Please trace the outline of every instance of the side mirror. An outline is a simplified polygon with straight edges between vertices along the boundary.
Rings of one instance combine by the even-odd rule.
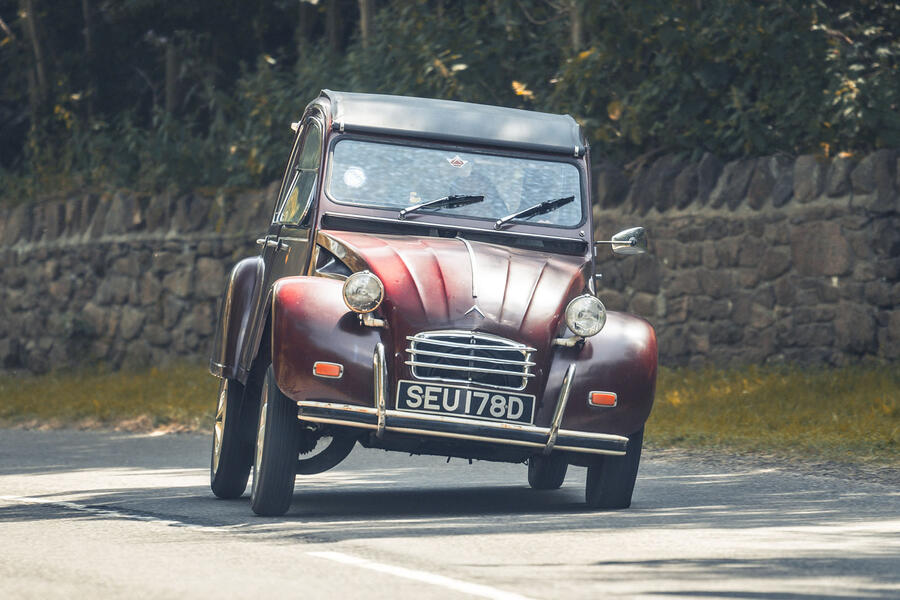
[[[596,241],[595,244],[610,244],[614,253],[621,255],[630,255],[641,254],[647,252],[648,246],[646,233],[643,227],[634,227],[618,232],[608,241]]]
[[[301,124],[301,120],[296,122],[291,122],[290,126],[291,130],[296,134],[299,129]]]

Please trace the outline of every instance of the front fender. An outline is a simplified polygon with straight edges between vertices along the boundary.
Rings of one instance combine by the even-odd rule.
[[[342,281],[318,277],[297,276],[280,279],[274,287],[272,298],[272,362],[277,385],[284,394],[296,401],[317,400],[373,407],[373,357],[376,345],[382,338],[381,330],[361,325],[355,313],[349,311],[342,298]],[[339,379],[324,378],[313,375],[313,364],[318,361],[342,364],[343,372]]]
[[[219,377],[236,379],[242,383],[246,383],[250,367],[257,348],[252,343],[254,318],[258,311],[262,287],[264,283],[265,267],[263,259],[257,256],[241,260],[231,270],[222,301],[209,364],[210,373]]]
[[[657,344],[654,329],[646,320],[625,313],[609,312],[605,327],[599,334],[587,339],[581,347],[555,349],[540,414],[539,421],[549,421],[557,400],[565,372],[572,363],[576,364],[576,372],[561,427],[571,430],[628,435],[638,430],[649,416],[654,399],[657,371]],[[593,390],[617,393],[617,405],[613,407],[597,407],[589,404],[589,395]]]

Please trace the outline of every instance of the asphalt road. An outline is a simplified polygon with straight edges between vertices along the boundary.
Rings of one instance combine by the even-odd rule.
[[[293,506],[285,518],[255,518],[246,497],[232,502],[215,499],[208,489],[208,440],[206,436],[0,430],[0,598],[212,597],[399,598],[740,598],[900,598],[900,490],[895,486],[756,466],[747,460],[702,461],[658,453],[645,455],[631,510],[590,513],[582,507],[585,469],[572,468],[562,490],[540,493],[527,488],[525,466],[408,456],[358,448],[345,463],[327,473],[298,479]]]

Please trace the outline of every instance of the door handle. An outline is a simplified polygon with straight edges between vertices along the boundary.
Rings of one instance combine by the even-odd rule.
[[[260,238],[255,241],[257,245],[269,247],[274,248],[276,252],[286,250],[288,246],[283,241],[272,238]]]

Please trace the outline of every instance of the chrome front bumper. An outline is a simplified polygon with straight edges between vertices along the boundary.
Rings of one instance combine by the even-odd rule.
[[[441,415],[424,414],[394,410],[386,408],[388,375],[383,345],[378,343],[373,357],[374,375],[374,408],[310,400],[298,402],[298,418],[303,421],[355,427],[374,430],[379,438],[385,431],[392,432],[531,447],[548,454],[553,450],[610,455],[625,455],[628,440],[625,436],[567,430],[560,427],[575,371],[575,364],[569,367],[564,377],[550,427],[495,422]]]

